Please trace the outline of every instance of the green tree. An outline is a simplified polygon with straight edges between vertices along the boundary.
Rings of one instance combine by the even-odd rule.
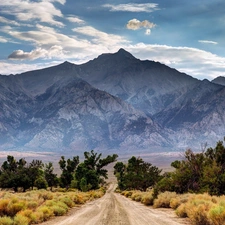
[[[92,149],[91,152],[84,152],[84,156],[85,158],[84,162],[79,164],[76,170],[75,177],[77,181],[79,190],[85,189],[86,190],[95,189],[99,188],[99,186],[104,180],[108,178],[108,172],[104,167],[111,163],[116,161],[118,155],[114,154],[112,155],[108,155],[107,157],[102,159],[102,154],[95,153]]]
[[[44,172],[44,176],[46,181],[48,185],[48,187],[50,187],[52,191],[52,189],[55,185],[56,187],[58,183],[58,181],[57,174],[52,173],[54,172],[54,168],[52,162],[50,162],[45,164]]]
[[[26,166],[27,162],[26,163],[25,159],[21,159],[18,161],[12,156],[8,155],[6,161],[4,161],[1,167],[0,178],[0,187],[3,188],[13,188],[15,192],[17,192],[19,187],[22,187],[24,191],[30,187],[31,181],[30,177],[28,173],[28,170]]]
[[[64,156],[61,156],[61,158],[59,162],[59,165],[62,172],[60,178],[60,186],[63,187],[69,188],[73,179],[74,179],[74,173],[78,164],[79,164],[79,156],[73,157],[73,159],[67,159],[66,161]]]
[[[114,174],[116,177],[118,182],[118,186],[120,190],[124,190],[125,188],[124,177],[126,169],[126,165],[125,164],[121,162],[117,162],[114,167]]]
[[[46,180],[43,176],[41,176],[36,179],[34,184],[36,188],[41,189],[46,189],[48,186],[48,184]]]
[[[195,153],[189,149],[184,153],[184,159],[180,161],[177,160],[171,164],[175,169],[175,171],[170,173],[170,176],[164,177],[156,186],[159,191],[176,191],[177,193],[194,192],[196,193],[207,192],[214,195],[220,195],[225,194],[225,149],[223,141],[218,141],[215,148],[210,147],[205,151],[199,153]]]
[[[27,172],[28,176],[30,177],[31,183],[31,189],[32,187],[32,190],[35,185],[36,178],[37,179],[41,178],[39,177],[44,177],[43,167],[44,165],[42,161],[40,160],[32,160],[32,162],[28,165]]]
[[[118,184],[120,189],[132,189],[145,190],[150,187],[154,186],[156,183],[161,177],[160,175],[161,171],[156,166],[152,166],[152,164],[147,162],[144,162],[143,159],[139,158],[140,157],[137,158],[133,156],[128,161],[128,163],[126,167],[122,162],[117,162],[115,166],[114,167],[114,175],[115,173],[118,181]]]

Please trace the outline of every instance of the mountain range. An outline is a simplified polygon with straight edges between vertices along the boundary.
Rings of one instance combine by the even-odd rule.
[[[21,150],[50,151],[55,152],[64,151],[81,151],[93,149],[102,150],[113,150],[117,152],[136,152],[140,151],[151,152],[184,150],[189,147],[199,149],[203,143],[214,144],[225,135],[225,116],[224,112],[225,106],[225,78],[219,77],[211,81],[205,80],[201,81],[158,62],[146,60],[141,61],[123,49],[121,49],[115,53],[103,54],[89,62],[79,65],[66,62],[56,66],[15,75],[0,75],[0,148],[4,150],[16,149]]]

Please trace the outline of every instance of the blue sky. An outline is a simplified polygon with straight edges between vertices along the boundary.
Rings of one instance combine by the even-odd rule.
[[[0,58],[0,74],[14,74],[58,64],[66,60],[78,64],[84,63],[103,53],[112,53],[124,48],[138,58],[158,61],[201,80],[205,78],[211,80],[218,76],[225,76],[225,16],[224,12],[225,0],[156,0],[151,2],[144,0],[129,1],[121,0],[100,0],[96,1],[90,0],[8,0],[0,2],[0,47],[1,51]]]

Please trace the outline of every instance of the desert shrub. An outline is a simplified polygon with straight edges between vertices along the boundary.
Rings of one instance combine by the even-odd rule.
[[[14,217],[14,221],[13,225],[29,225],[29,219],[27,217],[20,214],[19,214]]]
[[[89,192],[89,195],[95,199],[95,198],[99,198],[103,196],[105,192],[105,189],[101,188],[98,190],[93,190]]]
[[[63,207],[62,207],[59,205],[55,205],[51,207],[51,209],[53,212],[55,216],[60,216],[64,215],[67,211],[67,209]]]
[[[10,202],[10,200],[8,199],[1,199],[0,202],[0,216],[2,216],[6,215],[7,211],[7,207]]]
[[[186,203],[181,204],[178,208],[177,207],[176,213],[178,216],[183,217],[188,216],[193,225],[211,225],[211,222],[209,216],[209,212],[212,207],[216,204],[212,202],[216,200],[215,197],[212,197],[207,194],[200,194],[198,195],[191,195]]]
[[[186,204],[184,203],[182,204],[177,208],[175,212],[176,212],[176,213],[179,217],[183,218],[187,217],[186,206]]]
[[[42,212],[43,214],[43,220],[45,221],[54,215],[53,212],[49,207],[45,206],[40,206],[37,210],[38,212]]]
[[[10,217],[4,216],[2,217],[0,217],[0,224],[3,225],[13,225],[13,221]]]
[[[24,209],[26,210],[23,210],[18,213],[17,214],[17,215],[21,215],[28,218],[29,223],[37,223],[39,218],[39,216],[38,218],[36,214],[33,210],[29,209]]]
[[[134,191],[131,196],[131,199],[136,201],[139,202],[141,201],[143,193],[140,191]]]
[[[181,204],[180,198],[178,197],[174,197],[176,198],[172,198],[170,201],[170,208],[175,209]]]
[[[25,202],[23,201],[16,202],[14,201],[13,203],[13,201],[9,203],[7,207],[7,215],[12,217],[16,215],[17,213],[25,208]]]
[[[48,200],[47,202],[46,200],[45,206],[47,206],[52,212],[53,210],[53,214],[56,216],[60,216],[65,214],[68,210],[69,209],[67,205],[63,202],[62,201]]]
[[[38,224],[36,223],[40,223],[44,221],[44,216],[43,212],[39,211],[34,211],[30,217],[31,217],[31,223]]]
[[[67,196],[63,196],[58,199],[59,201],[64,203],[69,207],[71,208],[75,206],[74,201],[73,203],[72,199]]]
[[[217,205],[213,207],[209,210],[209,212],[208,216],[213,225],[218,225],[225,224],[225,207],[220,205]]]
[[[170,192],[166,191],[167,192],[161,193],[159,194],[157,198],[157,199],[154,200],[154,202],[153,207],[155,208],[159,208],[161,207],[166,208],[170,208],[170,203],[171,199],[176,197],[178,195],[174,192]]]
[[[154,198],[153,197],[153,193],[151,192],[148,192],[144,193],[142,197],[141,202],[146,205],[153,205]]]
[[[36,201],[28,201],[26,204],[28,209],[36,209],[38,206],[38,202]]]
[[[122,194],[123,195],[126,197],[131,197],[134,191],[123,191]]]
[[[78,193],[73,196],[73,200],[75,204],[84,204],[89,198],[87,194],[83,193]]]
[[[195,207],[189,208],[187,210],[187,214],[190,219],[192,223],[192,224],[197,225],[210,225],[210,221],[207,215],[208,213],[208,208],[207,204],[200,204]]]
[[[173,209],[177,209],[182,203],[186,203],[190,197],[192,195],[190,194],[183,194],[181,195],[177,195],[174,199],[173,197],[170,201],[170,207]]]
[[[52,200],[54,196],[53,193],[52,193],[48,191],[41,190],[39,193],[38,198],[43,198],[45,200]]]

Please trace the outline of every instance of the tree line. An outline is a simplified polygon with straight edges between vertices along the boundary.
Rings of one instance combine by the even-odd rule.
[[[16,193],[21,187],[23,191],[28,189],[32,189],[35,187],[39,189],[46,188],[48,187],[52,189],[54,187],[59,186],[63,188],[76,188],[82,191],[87,191],[93,189],[97,189],[104,181],[107,177],[107,170],[103,168],[109,164],[116,161],[118,155],[115,154],[102,158],[102,154],[95,153],[93,150],[89,152],[84,152],[84,161],[80,163],[79,160],[79,156],[76,156],[71,159],[67,159],[62,155],[58,163],[62,174],[58,177],[54,172],[53,162],[50,162],[45,164],[40,160],[33,160],[30,164],[23,158],[17,160],[12,156],[8,155],[7,160],[3,162],[0,171],[0,188],[8,188],[13,189]]]
[[[201,193],[206,192],[212,195],[221,195],[225,194],[225,149],[223,141],[219,141],[215,148],[209,148],[198,153],[196,153],[189,149],[184,152],[183,159],[174,161],[171,164],[173,171],[162,174],[162,170],[138,157],[132,156],[127,163],[120,162],[116,162],[118,155],[115,154],[102,158],[102,154],[95,153],[93,150],[89,152],[84,152],[84,161],[80,163],[78,155],[68,160],[62,155],[58,163],[62,174],[58,176],[54,172],[53,164],[51,162],[43,164],[41,160],[34,160],[28,164],[24,158],[17,160],[12,156],[8,156],[6,161],[2,165],[0,171],[0,188],[11,188],[17,191],[21,187],[24,191],[35,187],[40,188],[50,188],[58,186],[65,188],[76,188],[82,191],[86,191],[99,188],[104,182],[108,175],[108,171],[104,167],[115,161],[114,172],[118,182],[118,186],[120,190],[131,190],[135,189],[145,191],[149,188],[154,189],[154,196],[161,192],[170,191],[178,193],[185,193],[189,192],[196,193]]]
[[[114,174],[116,175],[118,182],[118,187],[122,190],[130,190],[135,189],[145,191],[149,187],[154,190],[154,196],[156,197],[159,193],[167,191],[175,192],[180,194],[189,192],[194,193],[202,193],[206,192],[212,195],[225,195],[225,149],[223,141],[218,141],[215,148],[211,147],[198,153],[196,153],[189,149],[184,152],[183,159],[174,161],[171,164],[173,171],[162,174],[162,171],[149,163],[145,162],[140,158],[133,157],[128,160],[128,163],[116,162],[114,169]]]

